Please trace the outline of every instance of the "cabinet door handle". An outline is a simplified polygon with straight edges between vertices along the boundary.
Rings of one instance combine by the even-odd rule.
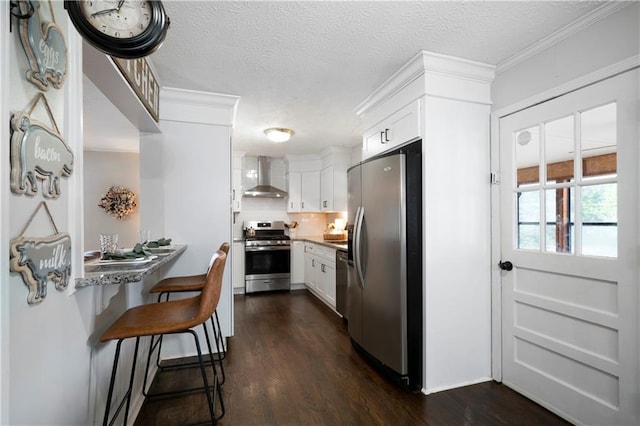
[[[325,270],[325,265],[323,264],[321,264],[321,272],[323,272],[324,274]]]
[[[312,259],[312,267],[315,267],[315,259]]]
[[[384,131],[381,131],[380,134],[380,143],[382,144],[386,143],[384,141]]]
[[[293,202],[290,203],[291,209],[293,209]]]
[[[384,142],[382,143],[386,143],[390,141],[389,139],[389,135],[388,134],[389,130],[387,127],[384,132]]]
[[[301,202],[301,206],[303,210],[304,208],[304,202]]]
[[[235,193],[235,189],[233,189],[232,192],[232,199],[235,200],[236,198]]]
[[[326,208],[327,206],[327,201],[325,201],[327,200],[323,201],[323,207]]]

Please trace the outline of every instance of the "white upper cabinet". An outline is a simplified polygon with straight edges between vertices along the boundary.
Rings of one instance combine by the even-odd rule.
[[[322,169],[321,174],[321,211],[334,211],[334,166],[329,166]]]
[[[303,156],[293,156],[287,157],[288,164],[287,187],[288,196],[287,205],[287,212],[291,213],[306,212],[334,212],[347,210],[347,171],[350,161],[350,149],[331,147],[319,155]]]
[[[242,194],[243,190],[242,183],[242,169],[234,169],[232,172],[232,194],[233,212],[240,212],[242,204]]]
[[[304,172],[300,173],[301,179],[301,203],[299,212],[316,212],[320,211],[320,171],[313,171],[311,172]]]
[[[300,172],[290,172],[286,174],[287,186],[287,212],[291,213],[295,213],[300,211],[301,201],[301,183]]]
[[[289,172],[287,175],[287,190],[288,194],[287,205],[287,212],[291,213],[304,212],[320,212],[320,171],[311,171],[309,172]]]
[[[416,140],[422,137],[420,119],[420,100],[415,100],[398,111],[392,114],[366,131],[363,136],[363,147],[362,156],[363,160],[396,147],[404,143],[412,140]]]
[[[233,151],[232,156],[232,192],[231,196],[232,200],[232,211],[235,213],[241,212],[243,191],[244,189],[242,179],[242,167],[243,159],[246,153],[239,151]]]
[[[347,162],[336,162],[335,164],[323,168],[321,172],[321,210],[325,212],[347,211]]]

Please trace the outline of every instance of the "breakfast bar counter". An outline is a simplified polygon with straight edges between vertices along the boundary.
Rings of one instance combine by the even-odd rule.
[[[85,264],[85,273],[84,277],[76,278],[75,283],[76,288],[95,286],[130,283],[142,281],[144,277],[151,274],[178,257],[187,249],[187,245],[174,245],[171,250],[167,250],[167,253],[158,254],[156,258],[151,259],[147,262],[138,264],[134,262],[127,264],[127,262],[118,263],[114,262],[108,265],[103,265],[87,262]]]

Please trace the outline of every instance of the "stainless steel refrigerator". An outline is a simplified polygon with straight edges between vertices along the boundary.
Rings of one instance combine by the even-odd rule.
[[[406,390],[418,390],[422,388],[423,343],[422,320],[422,199],[421,142],[415,142],[386,155],[373,158],[348,169],[348,269],[347,306],[348,330],[354,346],[371,362]]]

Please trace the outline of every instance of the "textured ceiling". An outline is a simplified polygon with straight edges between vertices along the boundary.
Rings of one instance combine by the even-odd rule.
[[[421,49],[465,58],[495,65],[599,6],[603,2],[573,1],[456,2],[452,1],[409,2],[317,1],[288,2],[164,1],[164,5],[172,22],[165,44],[151,56],[163,86],[222,93],[241,96],[233,137],[234,149],[254,154],[280,155],[317,153],[325,146],[352,146],[360,142],[361,123],[354,111],[355,106]],[[267,142],[262,132],[266,127],[290,127],[296,132],[289,142],[277,145]]]

